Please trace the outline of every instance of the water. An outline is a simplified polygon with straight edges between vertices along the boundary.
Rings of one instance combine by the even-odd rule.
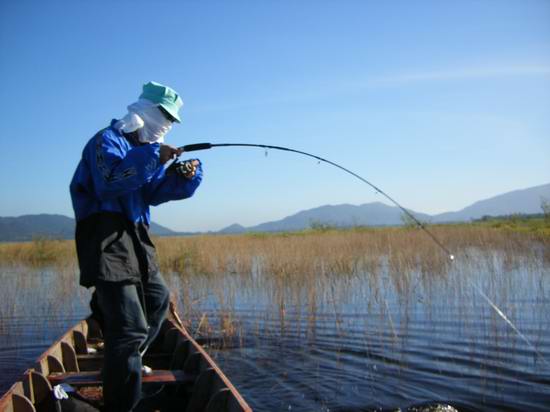
[[[256,269],[251,275],[230,274],[219,276],[166,274],[167,281],[178,296],[181,314],[192,321],[192,332],[224,336],[226,347],[211,353],[255,411],[337,411],[391,409],[426,403],[447,403],[464,410],[547,410],[550,405],[550,365],[550,322],[550,266],[541,253],[517,257],[511,260],[501,252],[471,250],[468,259],[459,260],[443,273],[430,273],[420,267],[396,274],[382,259],[380,271],[361,271],[351,274],[319,273],[314,276],[273,276]],[[51,269],[4,268],[0,273],[2,283],[0,337],[1,392],[5,391],[19,374],[68,327],[87,314],[88,292],[78,287],[74,268]],[[478,285],[506,314],[545,359],[540,357],[499,316],[476,291],[472,284]]]

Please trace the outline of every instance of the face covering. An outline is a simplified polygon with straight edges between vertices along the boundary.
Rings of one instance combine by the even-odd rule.
[[[168,120],[157,106],[148,100],[144,99],[140,99],[128,107],[128,114],[116,123],[114,127],[126,133],[130,133],[137,130],[139,141],[143,143],[164,143],[164,137],[172,127],[172,122]]]

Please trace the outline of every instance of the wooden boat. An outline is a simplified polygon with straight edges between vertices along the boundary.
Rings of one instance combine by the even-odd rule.
[[[152,367],[153,372],[142,377],[144,391],[148,388],[159,393],[144,401],[146,410],[194,411],[223,412],[251,411],[251,408],[201,345],[207,345],[208,341],[198,341],[192,338],[171,305],[170,314],[164,323],[157,339],[145,355],[144,364]],[[77,402],[85,401],[97,408],[101,408],[101,380],[100,371],[103,359],[101,332],[96,322],[91,319],[86,319],[75,325],[38,358],[33,368],[27,370],[19,381],[14,384],[0,399],[0,412],[56,411],[62,403],[56,402],[51,389],[57,385],[67,384],[76,391],[70,396]]]

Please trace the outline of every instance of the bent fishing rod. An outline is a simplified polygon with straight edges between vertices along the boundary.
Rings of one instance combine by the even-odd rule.
[[[187,152],[206,150],[217,147],[252,147],[290,152],[306,156],[331,165],[353,176],[374,189],[378,195],[378,193],[382,195],[394,204],[404,213],[415,222],[415,224],[427,234],[447,256],[453,262],[454,256],[430,230],[408,210],[405,208],[393,198],[365,178],[337,163],[313,154],[306,152],[286,147],[262,144],[240,143],[220,143],[216,144],[208,143],[197,143],[182,146],[177,149]]]
[[[183,152],[188,152],[206,150],[217,147],[252,147],[266,149],[270,149],[294,153],[306,156],[328,164],[337,168],[353,176],[374,189],[377,194],[381,194],[399,208],[403,213],[414,221],[416,225],[426,233],[448,257],[450,261],[454,261],[455,257],[443,243],[419,220],[408,210],[381,189],[363,177],[339,164],[316,155],[306,152],[286,147],[262,144],[242,143],[220,143],[216,144],[208,143],[198,143],[181,146],[177,148]],[[480,286],[470,279],[466,278],[470,284],[482,297],[491,307],[509,326],[539,357],[548,366],[550,364],[543,355],[506,315],[483,291]]]

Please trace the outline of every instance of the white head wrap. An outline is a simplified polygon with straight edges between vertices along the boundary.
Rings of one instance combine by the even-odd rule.
[[[166,118],[157,105],[146,99],[139,99],[138,101],[128,106],[128,113],[116,123],[114,127],[125,133],[130,133],[137,130],[139,141],[143,143],[163,143],[165,134],[172,128],[172,122]]]

